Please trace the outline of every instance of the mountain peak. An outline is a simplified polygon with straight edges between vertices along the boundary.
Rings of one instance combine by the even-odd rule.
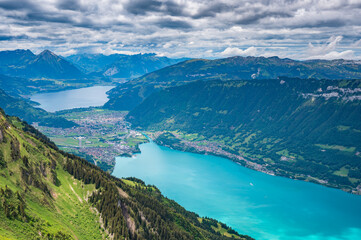
[[[45,50],[36,56],[37,57],[32,61],[28,67],[33,72],[33,76],[39,76],[44,77],[44,76],[52,78],[77,78],[82,76],[82,73],[75,66],[64,59],[55,54],[49,50]]]
[[[58,57],[58,56],[49,50],[45,50],[43,51],[38,55],[41,56],[49,56]]]

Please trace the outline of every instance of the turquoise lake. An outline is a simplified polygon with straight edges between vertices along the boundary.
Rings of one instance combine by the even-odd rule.
[[[361,196],[352,195],[342,191],[310,183],[272,176],[245,168],[227,159],[213,156],[182,152],[159,146],[151,142],[140,145],[141,153],[132,158],[122,157],[117,158],[113,175],[117,177],[128,177],[132,176],[142,179],[148,184],[154,184],[161,190],[164,195],[176,201],[188,210],[196,212],[201,216],[212,217],[225,223],[243,234],[247,234],[257,239],[277,240],[357,240],[361,239]]]
[[[92,87],[82,88],[69,90],[46,93],[36,94],[30,97],[31,100],[39,103],[41,106],[37,106],[49,112],[54,112],[56,111],[69,109],[104,105],[108,100],[108,95],[105,93],[115,86],[94,86]]]

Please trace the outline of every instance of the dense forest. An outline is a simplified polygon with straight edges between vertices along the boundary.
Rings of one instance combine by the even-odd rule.
[[[110,109],[121,110],[131,110],[151,94],[167,87],[182,85],[197,80],[242,80],[265,79],[274,79],[278,77],[295,77],[305,79],[311,78],[320,79],[352,79],[361,78],[361,66],[357,61],[337,60],[328,61],[324,60],[298,61],[290,59],[283,59],[276,57],[243,57],[238,56],[228,58],[211,60],[199,59],[194,59],[176,64],[153,72],[132,80],[115,88],[110,91],[110,101],[104,106]]]
[[[69,121],[52,113],[50,113],[40,108],[34,107],[27,101],[24,99],[10,96],[1,89],[0,90],[0,108],[4,109],[8,114],[12,115],[17,116],[27,122],[32,123],[36,122],[37,123],[44,126],[59,127],[67,128],[77,126],[77,124],[71,121]]]
[[[103,171],[79,157],[59,150],[48,138],[31,126],[16,117],[7,117],[2,110],[0,116],[0,238],[11,239],[177,239],[253,239],[247,236],[239,234],[227,226],[212,219],[202,218],[196,214],[187,211],[175,202],[162,196],[159,190],[154,186],[146,185],[143,181],[134,178],[126,179],[118,179]]]
[[[161,143],[182,149],[181,142],[175,135],[188,134],[196,134],[199,143],[210,145],[219,144],[226,152],[231,154],[238,161],[257,170],[266,169],[268,173],[315,182],[357,193],[360,187],[361,179],[361,100],[361,80],[328,80],[279,78],[274,80],[233,81],[200,81],[177,87],[170,88],[153,94],[126,116],[133,126],[152,131],[172,131],[158,136]]]

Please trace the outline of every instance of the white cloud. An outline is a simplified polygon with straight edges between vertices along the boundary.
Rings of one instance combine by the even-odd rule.
[[[62,55],[60,56],[66,56],[64,57],[72,55],[77,53],[77,51],[73,49],[71,49],[63,52],[59,52],[58,50],[58,54]]]
[[[337,48],[343,38],[342,36],[333,36],[328,39],[326,43],[322,44],[319,44],[315,45],[311,43],[309,43],[308,48],[308,55],[305,59],[325,59],[329,60],[334,59],[354,59],[355,57],[355,52],[352,50],[336,51]]]
[[[309,57],[308,59],[323,59],[327,60],[338,59],[355,59],[355,54],[353,50],[348,50],[340,52],[334,51],[330,52],[323,55],[317,55]]]
[[[172,45],[172,44],[168,42],[162,46],[164,47],[163,48],[167,49],[173,46]]]
[[[311,56],[316,55],[322,55],[326,54],[335,49],[337,45],[343,38],[342,36],[331,36],[325,44],[319,44],[315,46],[314,44],[310,43],[309,43],[308,47],[308,51]]]
[[[223,57],[240,56],[256,56],[257,52],[257,48],[253,46],[248,48],[244,50],[243,50],[239,48],[233,47],[228,47],[223,51],[219,54],[219,55]]]
[[[133,55],[141,53],[139,51],[133,52],[135,51],[120,50],[116,50],[108,48],[104,50],[101,50],[97,53],[101,53],[105,55],[118,54]]]

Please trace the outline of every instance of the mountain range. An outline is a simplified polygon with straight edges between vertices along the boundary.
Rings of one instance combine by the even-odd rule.
[[[0,73],[6,75],[14,77],[19,77],[35,79],[77,79],[98,77],[105,78],[122,78],[127,79],[141,76],[145,74],[182,61],[187,60],[186,58],[174,59],[158,56],[152,53],[148,54],[138,54],[134,55],[116,54],[107,55],[99,54],[78,54],[65,57],[59,56],[48,50],[45,50],[37,55],[28,50],[19,49],[11,51],[0,51]]]
[[[179,62],[187,60],[186,58],[177,59],[173,59],[165,57],[160,57],[153,53],[148,54],[137,54],[133,55],[117,54],[113,54],[106,56],[102,54],[85,54],[73,55],[65,58],[77,66],[85,72],[85,73],[93,75],[99,75],[107,77],[128,79],[141,76],[147,73],[149,73],[167,66],[175,64]]]
[[[37,55],[33,54],[30,50],[17,50],[13,51],[6,51],[0,52],[0,70],[2,74],[12,76],[28,78],[38,78],[42,79],[46,78],[55,79],[76,79],[80,78],[85,77],[83,73],[72,64],[48,50],[44,50],[44,51]]]
[[[13,96],[20,95],[25,96],[36,93],[50,91],[63,90],[69,88],[77,88],[91,86],[98,84],[107,85],[129,80],[130,78],[137,77],[145,74],[182,61],[187,59],[173,59],[165,57],[160,57],[153,54],[140,54],[134,55],[114,54],[110,55],[96,54],[78,54],[67,57],[61,57],[48,50],[45,50],[37,55],[28,50],[19,49],[10,51],[0,51],[0,88]]]
[[[125,110],[130,110],[136,106],[152,93],[161,89],[172,86],[178,86],[196,80],[243,80],[266,79],[274,79],[281,76],[292,77],[296,77],[304,79],[312,78],[317,79],[354,79],[361,78],[361,65],[359,61],[339,60],[331,60],[333,61],[321,60],[299,61],[288,59],[283,59],[276,57],[241,57],[237,56],[228,58],[212,60],[194,59],[179,63],[153,72],[132,80],[115,88],[110,91],[110,100],[105,106],[110,109]]]

